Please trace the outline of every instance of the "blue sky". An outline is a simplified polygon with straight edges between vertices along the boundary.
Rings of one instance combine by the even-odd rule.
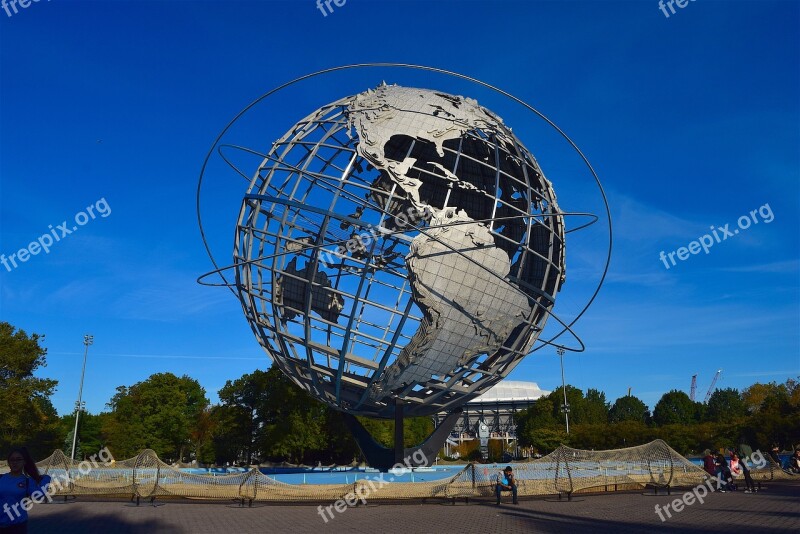
[[[564,357],[568,383],[605,390],[609,402],[631,391],[652,407],[661,395],[674,387],[687,391],[696,372],[700,399],[718,368],[724,370],[718,386],[743,388],[757,381],[782,381],[800,374],[800,2],[697,0],[666,18],[654,0],[628,2],[384,1],[350,0],[324,17],[311,0],[275,2],[142,2],[43,0],[8,16],[0,10],[0,253],[8,257],[56,227],[104,198],[103,213],[10,271],[0,264],[0,319],[27,331],[44,334],[48,365],[38,373],[60,381],[52,401],[61,414],[72,411],[80,377],[84,333],[93,333],[83,397],[91,413],[102,410],[119,385],[130,385],[156,372],[186,373],[200,381],[212,402],[225,381],[270,365],[229,292],[196,284],[196,278],[211,268],[196,226],[195,190],[202,161],[218,133],[240,109],[268,90],[302,74],[337,65],[370,62],[415,63],[457,71],[496,85],[535,106],[565,130],[588,156],[607,190],[614,224],[614,250],[609,276],[596,302],[576,325],[587,351]],[[477,87],[441,76],[399,69],[362,69],[306,84],[277,99],[244,133],[266,145],[317,106],[386,81],[470,95],[501,115],[539,160],[565,209],[601,212],[597,191],[574,154],[530,114]],[[580,309],[599,278],[606,242],[601,223],[567,243],[567,282],[555,309],[568,320]],[[227,262],[244,181],[211,181],[206,204],[212,247]],[[535,381],[545,390],[561,384],[558,358],[547,347],[526,358],[508,378]],[[667,268],[660,258],[729,223],[730,233],[754,209],[750,227]]]

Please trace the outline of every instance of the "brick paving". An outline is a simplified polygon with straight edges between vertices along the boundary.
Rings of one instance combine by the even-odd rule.
[[[143,502],[138,508],[123,500],[89,500],[85,497],[66,504],[40,504],[33,508],[29,525],[29,533],[65,534],[101,532],[118,533],[218,533],[229,534],[273,532],[309,533],[346,532],[415,534],[420,533],[513,533],[544,532],[548,533],[707,532],[744,532],[753,533],[800,532],[800,482],[774,483],[758,494],[745,494],[740,491],[708,495],[703,503],[696,502],[662,522],[655,512],[655,504],[663,506],[683,495],[683,491],[673,490],[672,495],[646,496],[640,492],[586,495],[573,502],[554,502],[548,499],[522,500],[519,506],[510,505],[504,495],[504,503],[497,507],[490,501],[451,504],[439,502],[394,504],[373,504],[347,509],[325,523],[317,511],[317,505],[267,505],[259,502],[251,508],[241,508],[233,503],[218,501],[167,500],[155,507]]]

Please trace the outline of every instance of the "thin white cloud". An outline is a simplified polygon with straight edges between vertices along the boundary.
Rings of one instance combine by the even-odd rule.
[[[235,308],[239,306],[236,300],[227,290],[216,288],[209,288],[200,286],[187,277],[169,283],[162,281],[157,285],[133,287],[118,296],[111,307],[118,316],[130,319],[163,321],[170,322],[180,318],[210,312],[228,303]]]
[[[800,260],[794,259],[795,260],[790,260],[759,264],[755,264],[732,267],[725,267],[720,270],[731,272],[744,272],[779,273],[800,274]]]
[[[727,375],[730,377],[752,378],[761,377],[775,377],[777,376],[788,377],[800,375],[800,362],[798,362],[798,368],[793,370],[773,371],[768,371],[744,373],[731,373]]]
[[[701,230],[708,227],[704,222],[695,222],[646,204],[624,194],[613,194],[613,224],[615,240],[631,241],[639,243],[643,241],[651,242],[667,238],[678,238],[683,239],[692,238]]]
[[[215,356],[181,355],[159,354],[123,354],[101,353],[94,353],[93,358],[136,358],[159,359],[188,359],[211,360],[249,360],[264,361],[267,356],[261,357],[224,356]],[[47,356],[54,355],[80,355],[83,353],[73,352],[49,352]]]

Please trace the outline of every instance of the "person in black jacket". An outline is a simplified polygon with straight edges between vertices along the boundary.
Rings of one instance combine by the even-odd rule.
[[[745,493],[756,493],[756,488],[753,482],[747,463],[747,459],[745,455],[740,451],[738,455],[734,452],[732,454],[732,458],[736,457],[738,459],[738,463],[739,469],[745,480],[746,488]]]
[[[718,483],[719,491],[723,493],[727,490],[732,490],[732,476],[727,461],[722,453],[717,454],[716,464],[719,469],[719,481]]]
[[[800,473],[800,448],[797,448],[794,453],[794,455],[790,458],[789,463],[789,471],[796,474]]]
[[[773,445],[769,453],[769,457],[773,463],[777,465],[780,468],[782,468],[782,464],[781,460],[779,456],[779,452],[780,450],[778,444],[773,444]]]

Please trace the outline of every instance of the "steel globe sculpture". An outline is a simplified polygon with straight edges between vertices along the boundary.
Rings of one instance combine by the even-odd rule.
[[[234,256],[237,289],[248,321],[263,347],[286,374],[320,400],[353,414],[393,418],[395,398],[403,401],[408,416],[428,415],[459,406],[503,378],[529,351],[545,323],[564,278],[564,224],[554,192],[532,155],[498,118],[472,100],[428,90],[386,85],[327,105],[307,116],[276,141],[255,174],[239,215]]]
[[[496,115],[472,99],[433,90],[384,85],[324,105],[295,124],[270,147],[252,177],[237,220],[233,260],[234,286],[248,321],[260,344],[284,373],[313,396],[344,413],[362,449],[373,465],[388,466],[364,432],[353,415],[392,418],[432,415],[446,410],[456,416],[461,406],[504,378],[532,350],[550,315],[565,278],[565,223],[553,187],[529,150]],[[450,429],[444,428],[431,442],[443,441]],[[396,444],[394,458],[399,459],[401,445]]]

